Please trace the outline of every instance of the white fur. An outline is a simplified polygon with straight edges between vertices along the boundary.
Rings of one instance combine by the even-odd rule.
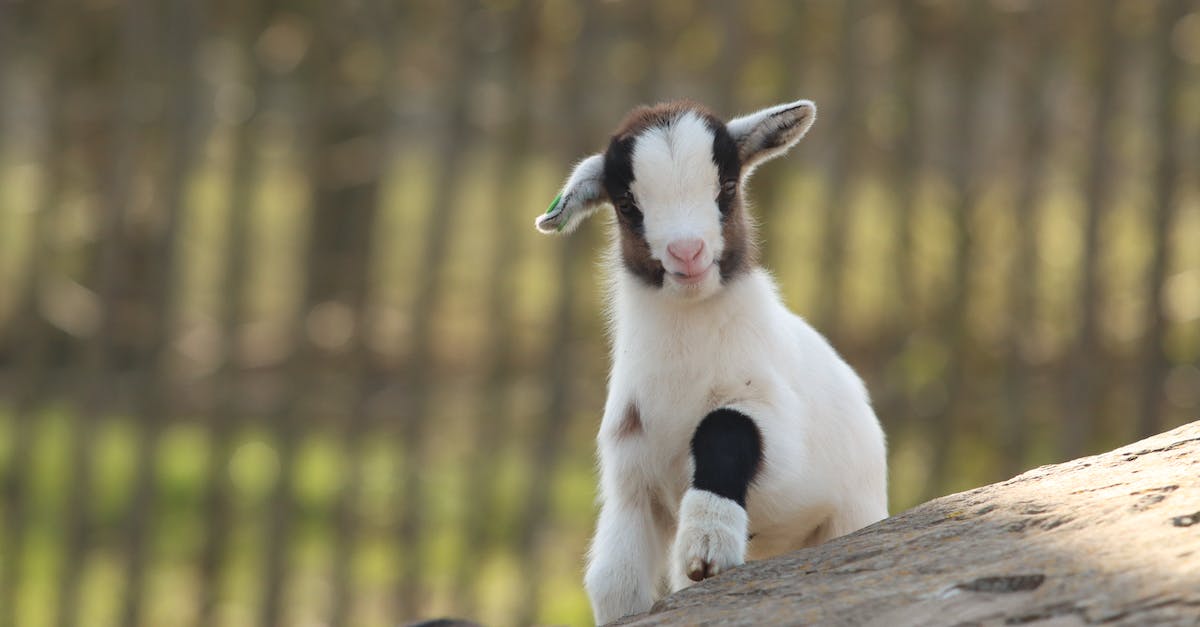
[[[668,289],[676,289],[693,297],[710,295],[719,287],[718,272],[710,272],[701,284],[683,287],[671,279],[670,273],[679,270],[666,248],[671,242],[695,238],[705,241],[704,261],[709,263],[719,258],[724,249],[717,200],[720,187],[717,168],[712,159],[713,134],[704,121],[693,113],[687,111],[668,128],[652,128],[637,138],[633,154],[634,181],[631,188],[644,215],[644,235],[654,257],[662,261],[668,273]]]
[[[748,517],[746,511],[737,502],[707,491],[689,488],[682,498],[679,510],[679,525],[675,536],[670,573],[672,590],[678,590],[690,585],[691,580],[705,576],[714,576],[727,569],[742,564],[745,560],[748,532]]]
[[[887,517],[885,442],[861,380],[812,327],[785,308],[767,271],[758,268],[703,301],[673,299],[619,271],[614,274],[613,367],[599,437],[602,507],[585,580],[598,624],[650,608],[659,585],[673,534],[717,522],[676,522],[689,511],[680,508],[692,474],[689,443],[701,419],[716,408],[729,407],[754,418],[762,434],[764,461],[747,497],[748,532],[755,537],[746,546],[745,557],[759,559],[819,543]],[[631,401],[638,406],[644,431],[636,435],[619,435],[621,423]],[[689,583],[685,569],[696,552],[686,552],[674,558],[669,579],[675,587]],[[653,516],[653,507],[663,507],[665,516]]]
[[[711,154],[713,135],[701,118],[688,112],[666,127],[647,130],[634,144],[632,191],[644,216],[644,234],[652,253],[668,271],[662,287],[652,287],[623,270],[615,242],[608,263],[613,360],[605,409],[598,436],[602,508],[591,548],[585,581],[597,624],[649,609],[667,582],[674,590],[690,585],[689,572],[713,575],[750,560],[776,555],[848,533],[887,516],[885,444],[863,383],[820,334],[785,307],[769,274],[759,267],[722,284],[715,264],[701,282],[686,285],[676,278],[666,247],[675,240],[701,238],[711,261],[719,260],[724,247],[717,199],[721,183]],[[762,437],[763,458],[743,508],[734,501],[690,486],[693,468],[689,444],[702,418],[718,408],[731,408],[753,419]],[[815,106],[800,100],[737,119],[728,125],[743,160],[743,182],[755,165],[784,152],[801,138],[815,118]],[[599,154],[581,164],[564,190],[564,199],[572,196],[574,180],[595,181],[604,174],[594,169]],[[640,429],[623,425],[631,405],[638,409]],[[539,229],[552,230],[557,224],[540,220]]]

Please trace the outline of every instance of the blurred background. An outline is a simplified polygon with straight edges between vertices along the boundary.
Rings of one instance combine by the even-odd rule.
[[[788,303],[826,334],[866,380],[890,439],[891,510],[1129,441],[1200,417],[1200,2],[1193,0],[774,1],[366,0],[0,0],[0,625],[385,625],[447,613],[499,625],[590,622],[580,571],[595,512],[593,440],[604,398],[607,362],[597,260],[608,220],[594,220],[572,238],[541,238],[532,227],[577,159],[606,145],[607,133],[633,104],[692,96],[727,116],[802,97],[818,102],[821,120],[791,155],[760,170],[751,188],[770,266]]]

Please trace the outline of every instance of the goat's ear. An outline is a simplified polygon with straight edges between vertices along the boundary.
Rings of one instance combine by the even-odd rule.
[[[586,158],[577,165],[559,194],[551,204],[546,213],[536,218],[535,227],[543,233],[569,232],[575,229],[582,220],[596,211],[604,203],[609,199],[604,187],[604,155],[596,154]]]
[[[807,99],[794,102],[775,106],[732,120],[727,124],[727,128],[737,145],[744,174],[749,174],[757,165],[785,153],[801,139],[816,120],[816,105]]]

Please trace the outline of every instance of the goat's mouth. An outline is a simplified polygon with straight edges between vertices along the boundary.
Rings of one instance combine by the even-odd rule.
[[[668,271],[668,275],[672,278],[673,281],[682,285],[689,286],[697,285],[706,279],[716,265],[714,261],[698,272],[691,273],[672,271]]]

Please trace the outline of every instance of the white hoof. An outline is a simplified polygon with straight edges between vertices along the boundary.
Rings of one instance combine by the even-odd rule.
[[[713,576],[744,563],[746,551],[748,520],[745,510],[734,501],[703,490],[689,489],[682,499],[679,516],[679,525],[673,548],[673,564],[672,583],[675,590]]]

